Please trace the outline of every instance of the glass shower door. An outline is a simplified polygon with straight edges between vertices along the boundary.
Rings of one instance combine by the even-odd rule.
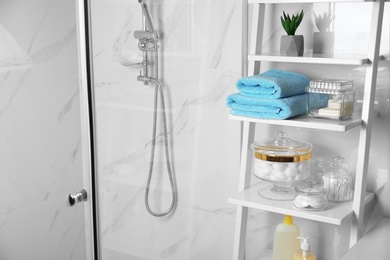
[[[207,0],[200,1],[152,0],[147,1],[125,0],[89,0],[90,36],[91,87],[93,91],[94,146],[96,213],[99,252],[103,260],[142,259],[226,259],[231,257],[230,246],[233,242],[234,208],[227,203],[228,192],[236,188],[234,182],[224,182],[225,178],[239,167],[238,153],[239,139],[230,137],[239,135],[239,126],[232,127],[226,117],[224,99],[240,71],[238,54],[236,65],[224,63],[222,53],[232,51],[223,47],[224,39],[235,36],[227,33],[232,15],[236,15],[237,3],[217,4]],[[239,50],[239,44],[229,39],[230,45]],[[175,194],[178,203],[169,211]],[[148,207],[155,213],[168,213],[161,217],[149,212]],[[223,149],[227,144],[238,149]],[[220,30],[222,21],[227,30]],[[164,96],[164,109],[162,103],[161,91]],[[219,13],[213,12],[218,7]]]

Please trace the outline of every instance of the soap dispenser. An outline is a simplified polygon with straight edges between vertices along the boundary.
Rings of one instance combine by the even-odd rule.
[[[283,218],[283,223],[278,224],[276,228],[274,237],[273,254],[273,260],[291,260],[295,252],[299,251],[299,242],[296,238],[300,236],[299,228],[294,224],[293,225],[293,220],[291,216],[285,215],[284,220]]]
[[[300,247],[301,249],[294,254],[293,259],[294,260],[316,260],[316,256],[311,253],[310,250],[310,244],[308,241],[309,238],[307,237],[298,237],[296,238],[300,239]]]

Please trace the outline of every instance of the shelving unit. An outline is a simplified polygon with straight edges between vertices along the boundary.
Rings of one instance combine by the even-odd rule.
[[[303,116],[285,120],[274,120],[250,118],[230,115],[230,119],[242,121],[242,137],[241,162],[238,189],[238,193],[231,196],[228,201],[237,206],[233,259],[243,260],[245,255],[246,233],[249,208],[258,209],[280,214],[287,214],[297,217],[340,226],[346,218],[352,217],[350,244],[351,248],[363,235],[364,206],[374,198],[374,194],[366,192],[366,185],[372,125],[372,111],[374,102],[378,65],[379,60],[389,59],[389,55],[380,55],[379,51],[385,2],[390,0],[299,0],[295,1],[287,0],[242,0],[242,29],[242,76],[248,76],[260,73],[261,62],[298,63],[326,65],[350,65],[355,66],[366,65],[364,96],[361,117],[343,121],[322,120]],[[254,140],[256,126],[264,124],[340,132],[345,132],[355,128],[360,128],[359,144],[353,201],[345,203],[331,204],[326,210],[315,212],[302,211],[295,209],[290,201],[272,201],[261,197],[257,192],[259,183],[251,187],[252,163],[252,151],[250,146]],[[372,10],[369,43],[367,55],[336,54],[331,56],[327,55],[315,55],[308,53],[301,57],[280,56],[277,52],[267,53],[262,53],[262,45],[265,7],[270,4],[293,3],[317,3],[355,3],[372,2]],[[249,25],[248,17],[252,17],[251,37],[249,37]],[[252,4],[252,16],[248,14],[248,4]]]

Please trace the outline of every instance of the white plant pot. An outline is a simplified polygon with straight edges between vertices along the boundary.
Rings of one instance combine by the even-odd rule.
[[[333,53],[334,47],[334,33],[332,32],[314,32],[313,35],[313,53]]]

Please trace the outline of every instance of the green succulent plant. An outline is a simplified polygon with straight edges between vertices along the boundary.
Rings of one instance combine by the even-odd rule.
[[[303,10],[298,14],[294,15],[293,14],[291,18],[289,14],[286,15],[284,11],[283,12],[283,16],[281,16],[281,22],[283,27],[287,34],[288,35],[294,35],[304,16],[304,14]]]
[[[331,11],[328,15],[328,13],[324,13],[322,16],[320,15],[317,16],[315,12],[313,12],[315,17],[315,23],[317,27],[320,32],[326,32],[329,30],[331,22],[333,21],[335,17]]]

